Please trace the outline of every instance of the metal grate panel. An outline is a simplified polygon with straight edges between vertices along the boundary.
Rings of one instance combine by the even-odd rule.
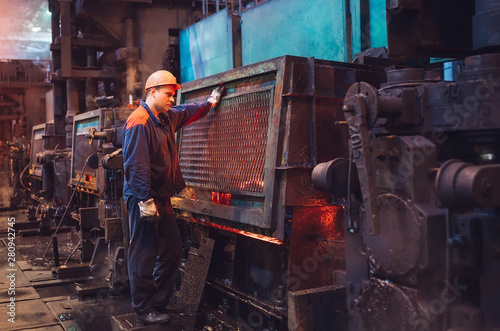
[[[179,157],[181,170],[187,185],[229,192],[247,192],[262,193],[264,185],[264,171],[269,119],[272,101],[272,89],[266,89],[229,97],[222,100],[219,106],[215,111],[211,110],[206,117],[184,128],[182,133],[180,153]]]

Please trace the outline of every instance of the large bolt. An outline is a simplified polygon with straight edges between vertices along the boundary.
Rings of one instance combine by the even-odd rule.
[[[453,248],[460,248],[464,246],[465,245],[465,241],[463,236],[457,235],[455,236],[447,239],[446,243],[448,247]]]
[[[353,104],[347,104],[343,106],[342,110],[345,112],[354,112],[354,108],[355,109]]]

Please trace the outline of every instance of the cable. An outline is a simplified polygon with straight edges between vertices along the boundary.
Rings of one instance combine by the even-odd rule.
[[[83,168],[77,183],[64,212],[64,213],[53,235],[56,235],[65,217],[73,198],[78,186],[79,185],[82,178],[88,162],[88,159],[94,154],[91,154],[85,161]],[[51,237],[51,239],[42,257],[46,257],[45,256],[49,249],[52,244],[53,239]]]
[[[20,182],[24,189],[28,191],[31,191],[31,189],[25,186],[25,184],[23,182],[23,176],[26,170],[29,166],[31,164],[28,164],[21,173],[20,176]]]
[[[76,247],[74,249],[67,258],[63,264],[63,265],[67,265],[67,264],[69,260],[74,254],[79,247],[80,249],[80,245],[82,245],[82,243],[83,239],[81,240],[80,240]]]

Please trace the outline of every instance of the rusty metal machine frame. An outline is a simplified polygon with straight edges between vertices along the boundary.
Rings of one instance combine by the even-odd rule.
[[[215,240],[212,263],[207,278],[203,311],[220,321],[238,327],[254,327],[253,316],[262,316],[262,325],[281,330],[301,322],[303,309],[300,302],[287,302],[291,292],[323,287],[316,296],[330,301],[342,296],[344,292],[327,290],[325,286],[332,285],[335,271],[342,273],[345,268],[344,229],[342,208],[332,205],[331,196],[315,190],[311,181],[311,172],[315,165],[341,155],[347,156],[347,131],[342,110],[343,99],[349,87],[357,81],[368,80],[378,86],[385,78],[385,73],[372,67],[290,56],[283,56],[183,84],[178,96],[178,104],[204,101],[216,86],[224,85],[227,91],[218,108],[210,111],[206,117],[186,127],[178,133],[177,141],[181,166],[188,188],[171,199],[177,214],[187,247],[198,241],[200,233]],[[256,135],[247,134],[241,123],[258,123],[265,143],[265,158],[262,162],[264,168],[241,176],[241,183],[262,174],[263,182],[262,190],[256,185],[239,190],[237,185],[214,185],[209,176],[203,182],[194,177],[197,171],[202,175],[211,164],[206,160],[198,164],[195,156],[186,157],[184,148],[192,154],[208,153],[205,142],[224,139],[216,135],[226,135],[229,139],[227,154],[222,156],[222,162],[231,163],[238,159],[239,171],[247,166],[235,154],[247,155],[236,149],[262,147],[263,143],[247,141]],[[220,121],[228,111],[241,120],[244,116],[238,112],[260,110],[269,104],[267,127],[251,118],[242,122],[232,119],[225,127]],[[214,201],[212,194],[231,194],[231,201]],[[342,309],[325,318],[344,319]],[[227,307],[224,315],[207,307]],[[220,169],[233,169],[217,159]],[[301,267],[308,270],[305,276],[300,272]],[[255,159],[262,158],[257,151]],[[231,324],[231,318],[239,321]],[[307,263],[314,264],[312,270]]]
[[[178,96],[179,104],[204,100],[213,88],[220,84],[224,84],[229,92],[223,97],[219,107],[225,107],[230,100],[239,96],[247,96],[264,91],[270,91],[270,104],[263,174],[263,187],[261,192],[236,191],[204,187],[208,190],[238,194],[248,197],[263,198],[262,205],[258,207],[238,207],[216,204],[199,199],[200,189],[199,185],[192,185],[186,180],[188,188],[179,196],[172,199],[174,207],[191,212],[231,221],[273,230],[272,236],[280,241],[284,239],[284,230],[285,206],[308,206],[324,204],[325,196],[313,190],[310,180],[310,172],[320,159],[326,159],[330,156],[324,154],[346,155],[346,127],[336,122],[340,122],[342,118],[337,116],[332,107],[339,106],[345,89],[351,79],[353,83],[363,67],[348,64],[289,56],[284,56],[233,70],[184,84]],[[185,130],[178,135],[178,142],[181,166],[183,169],[183,142]],[[322,121],[328,121],[335,129],[328,128],[329,134],[325,130],[325,123],[317,124],[317,116]],[[338,145],[333,151],[327,149],[333,144]],[[338,139],[330,142],[336,133]],[[335,85],[342,82],[345,86]]]
[[[31,148],[30,171],[29,169],[31,175],[36,176],[41,178],[42,172],[41,166],[36,160],[36,153],[43,149],[43,136],[46,131],[46,123],[33,126],[32,131],[32,138],[31,142],[32,150]]]
[[[80,180],[80,177],[85,161],[90,154],[97,153],[98,148],[101,143],[99,140],[93,141],[90,145],[87,137],[88,133],[88,128],[94,128],[98,131],[101,131],[104,114],[102,109],[97,109],[97,110],[84,113],[75,116],[73,124],[73,135],[71,171],[71,185],[80,187],[81,188],[85,188],[94,193],[99,192],[98,184],[99,182],[99,171],[96,169],[91,169],[88,165],[85,167],[86,171],[84,175],[89,175],[95,177],[89,181],[83,176]],[[86,151],[80,151],[81,146],[77,144],[78,140],[78,136],[83,136],[85,137],[84,144],[89,144],[88,148],[91,150],[89,154],[81,157],[81,153]],[[89,125],[82,126],[82,125],[87,124]],[[78,167],[76,164],[78,161]]]

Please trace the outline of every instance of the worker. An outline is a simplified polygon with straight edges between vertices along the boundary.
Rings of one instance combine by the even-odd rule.
[[[173,106],[175,92],[182,87],[170,72],[161,69],[150,75],[145,84],[146,99],[141,101],[140,105],[127,119],[123,135],[123,151],[125,176],[124,185],[124,195],[128,209],[130,232],[130,241],[128,257],[128,268],[133,307],[138,316],[138,320],[144,324],[159,324],[166,323],[171,319],[169,312],[178,311],[178,307],[172,308],[171,298],[173,294],[179,266],[181,261],[182,241],[170,199],[173,195],[185,189],[184,180],[180,171],[174,133],[186,125],[204,117],[212,107],[217,107],[224,89],[220,86],[212,92],[207,101]]]

